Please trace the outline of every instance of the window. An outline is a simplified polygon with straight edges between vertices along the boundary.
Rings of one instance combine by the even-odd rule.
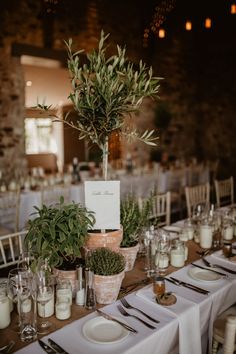
[[[53,131],[52,122],[51,118],[25,118],[25,142],[26,154],[45,153],[53,152],[53,153],[57,152],[55,140],[53,136]]]

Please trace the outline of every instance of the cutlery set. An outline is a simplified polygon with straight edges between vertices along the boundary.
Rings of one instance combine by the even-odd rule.
[[[182,286],[189,289],[202,294],[207,295],[209,294],[209,291],[194,285],[189,283],[184,282],[172,277],[167,278],[166,276],[165,280],[172,283],[177,286]]]
[[[213,268],[218,268],[223,270],[227,272],[232,274],[236,274],[236,271],[234,271],[230,269],[223,266],[217,264],[213,264],[207,260],[203,257],[202,256],[202,260],[204,264],[208,267]]]
[[[46,353],[51,354],[70,354],[67,352],[60,346],[54,341],[52,339],[48,338],[48,341],[49,345],[44,342],[43,341],[39,339],[38,342],[39,344]]]

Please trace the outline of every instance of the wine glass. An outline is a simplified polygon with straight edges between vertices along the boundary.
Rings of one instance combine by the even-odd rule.
[[[31,252],[29,251],[24,251],[19,255],[18,262],[18,268],[22,268],[26,270],[30,270],[31,269],[31,265],[33,260],[33,256]]]
[[[43,271],[41,269],[41,271],[37,273],[37,297],[38,311],[38,315],[42,318],[40,322],[38,324],[38,333],[40,334],[44,334],[48,333],[49,330],[52,330],[53,324],[48,320],[44,318],[51,316],[53,314],[54,310],[54,286],[50,276]]]

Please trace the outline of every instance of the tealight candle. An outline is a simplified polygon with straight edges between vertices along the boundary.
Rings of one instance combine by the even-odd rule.
[[[9,301],[7,297],[3,297],[1,298],[0,299],[0,329],[3,329],[9,326],[10,322],[10,310]]]

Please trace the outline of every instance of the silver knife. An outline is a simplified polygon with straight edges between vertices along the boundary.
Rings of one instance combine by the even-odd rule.
[[[69,353],[65,351],[62,347],[52,340],[53,339],[48,338],[48,341],[50,345],[53,349],[57,351],[57,353],[62,354],[69,354]]]
[[[201,292],[205,294],[208,294],[210,291],[204,289],[192,284],[184,282],[184,281],[176,279],[177,278],[171,277],[169,277],[173,280],[177,282],[181,285],[189,288],[193,290],[195,290]]]
[[[203,289],[197,288],[194,287],[189,284],[184,283],[186,284],[181,283],[183,284],[181,284],[175,280],[165,277],[167,278],[164,279],[178,286],[182,286],[187,288],[193,291],[195,291],[204,295],[208,295],[209,292]]]
[[[224,273],[222,273],[218,271],[204,267],[193,263],[190,264],[201,269],[208,270],[215,273],[225,277],[228,277],[228,275]]]
[[[41,340],[39,338],[38,342],[44,351],[49,354],[57,354],[57,351],[55,350],[51,347],[45,343]]]
[[[111,316],[105,313],[98,309],[96,309],[97,312],[106,319],[112,321],[113,321],[119,324],[123,327],[129,331],[134,333],[138,333],[138,331],[132,327],[131,327],[123,322],[118,320],[119,319],[114,318]]]

